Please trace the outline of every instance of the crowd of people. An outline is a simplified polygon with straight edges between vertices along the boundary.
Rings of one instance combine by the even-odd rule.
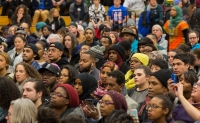
[[[71,0],[67,1],[61,0],[14,0],[6,0],[1,3],[3,6],[2,15],[6,15],[8,8],[8,16],[12,21],[12,26],[2,26],[0,33],[0,123],[195,123],[200,123],[200,45],[199,41],[200,25],[200,0],[115,0],[111,1],[105,0]],[[61,16],[69,15],[71,19],[71,23],[67,26]],[[29,31],[31,26],[35,26],[36,30],[33,34]],[[109,6],[107,13],[104,6],[105,6]],[[42,22],[37,22],[41,15]],[[139,19],[138,23],[135,21]]]

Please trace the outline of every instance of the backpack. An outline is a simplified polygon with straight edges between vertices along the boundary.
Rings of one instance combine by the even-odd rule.
[[[146,37],[148,33],[150,33],[152,25],[153,19],[153,12],[150,10],[146,11],[143,11],[140,15],[138,25],[138,33],[142,35],[144,37]]]

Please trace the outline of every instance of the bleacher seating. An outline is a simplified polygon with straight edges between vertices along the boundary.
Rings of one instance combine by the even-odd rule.
[[[9,21],[8,16],[0,16],[0,27],[7,25],[10,23],[10,19]],[[71,21],[71,20],[70,16],[61,16],[64,20],[67,27],[70,23]],[[32,33],[35,32],[35,27],[30,27],[30,30]],[[109,7],[107,5],[106,7],[105,5],[105,9],[107,12]],[[2,7],[0,7],[0,14],[2,11]],[[58,8],[58,10],[59,10],[59,9]]]

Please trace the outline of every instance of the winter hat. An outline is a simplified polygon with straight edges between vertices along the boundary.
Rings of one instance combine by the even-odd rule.
[[[140,63],[141,61],[143,65],[146,66],[147,66],[149,62],[149,58],[146,54],[140,53],[136,53],[131,57],[134,57],[138,59],[139,61],[140,59]]]
[[[127,103],[125,98],[121,93],[114,91],[108,91],[106,94],[110,96],[112,99],[114,104],[113,105],[115,106],[115,110],[120,110],[121,109],[125,111],[126,113],[128,109]]]
[[[163,30],[161,26],[157,24],[156,24],[152,27],[152,31],[154,27],[160,28],[159,29],[163,34]]]
[[[47,24],[44,22],[38,22],[36,25],[36,30],[38,31],[45,25]]]
[[[67,91],[67,93],[69,100],[69,108],[74,107],[74,108],[79,106],[79,100],[78,93],[76,91],[71,85],[67,84],[59,84],[55,87],[54,91],[55,90],[57,89],[55,88],[62,87]]]
[[[82,30],[83,32],[84,30],[83,26],[79,25],[78,24],[78,29]]]
[[[91,29],[94,35],[95,33],[95,32],[93,27],[88,27],[85,29],[85,33],[89,28],[90,31]]]
[[[199,7],[200,5],[200,0],[196,0],[196,7]]]
[[[112,45],[114,46],[110,47],[109,51],[112,50],[114,50],[119,53],[119,54],[124,61],[125,57],[125,51],[123,47],[119,45]]]
[[[180,0],[174,0],[174,4],[177,5],[182,1]]]
[[[90,51],[93,52],[96,56],[96,62],[100,61],[99,60],[99,59],[103,59],[104,55],[103,51],[104,52],[105,51],[105,47],[103,46],[102,46],[96,45],[98,46],[94,46],[90,48]]]
[[[172,72],[168,69],[162,69],[158,71],[151,74],[151,76],[154,76],[161,82],[163,86],[167,88],[167,82],[171,77]]]
[[[70,23],[69,27],[70,26],[73,26],[77,28],[78,28],[77,24],[75,23]]]

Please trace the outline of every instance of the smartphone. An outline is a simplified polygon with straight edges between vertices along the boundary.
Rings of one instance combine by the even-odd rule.
[[[172,73],[171,78],[173,81],[173,83],[177,83],[178,82],[177,77],[177,75],[175,74],[173,74]]]
[[[132,115],[136,118],[138,119],[138,113],[136,109],[131,109],[131,115]]]
[[[94,107],[94,103],[92,99],[85,99],[84,104],[85,102],[85,106],[86,105],[92,109],[92,110],[96,109]]]

